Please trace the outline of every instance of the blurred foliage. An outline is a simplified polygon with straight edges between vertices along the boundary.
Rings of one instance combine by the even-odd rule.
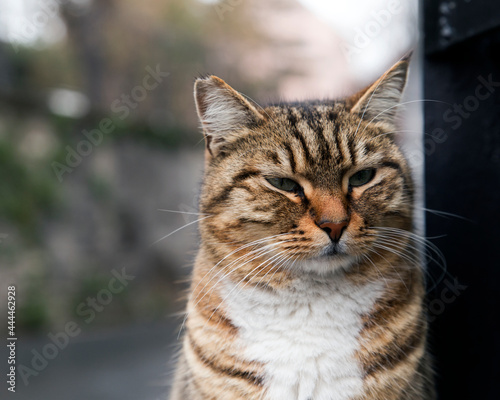
[[[19,329],[35,330],[54,323],[54,304],[62,303],[68,306],[60,307],[68,318],[73,316],[75,305],[104,286],[109,278],[98,273],[114,262],[109,253],[129,251],[138,254],[139,250],[131,246],[108,250],[96,242],[94,230],[113,231],[107,238],[120,237],[121,209],[132,215],[131,220],[136,221],[138,213],[116,196],[116,182],[110,182],[110,176],[101,176],[95,164],[96,153],[83,158],[79,173],[65,175],[64,182],[59,181],[52,167],[55,162],[66,165],[69,147],[74,150],[86,138],[83,132],[98,129],[103,121],[109,119],[112,129],[97,146],[112,158],[119,159],[122,142],[129,142],[156,150],[200,145],[201,136],[191,94],[195,77],[209,73],[221,76],[234,86],[254,98],[274,89],[281,79],[293,70],[249,72],[249,54],[259,54],[259,49],[284,45],[268,38],[251,11],[256,2],[238,2],[221,16],[215,5],[194,0],[147,0],[140,3],[130,0],[98,0],[86,2],[60,2],[59,18],[66,31],[59,40],[40,44],[0,43],[0,233],[11,235],[14,246],[0,248],[2,260],[8,260],[13,267],[8,269],[26,290],[19,312]],[[159,277],[158,270],[134,288],[133,301],[127,291],[111,306],[113,319],[131,314],[143,316],[146,308],[152,318],[162,318],[177,296],[170,283],[179,275],[170,263],[161,258],[158,262],[159,270],[169,270],[167,276]],[[114,104],[124,105],[124,96],[130,96],[143,85],[149,68],[170,73],[155,88],[147,91],[147,95],[128,107],[128,114],[118,112]],[[72,90],[88,101],[88,107],[80,106],[81,114],[65,115],[50,102],[55,90]],[[55,290],[58,284],[66,281],[64,291]],[[40,277],[47,267],[50,279]],[[33,257],[28,254],[41,254],[44,260]],[[87,270],[90,262],[94,268]],[[136,229],[134,221],[130,229]]]
[[[16,225],[26,239],[31,242],[37,241],[39,233],[38,226],[40,219],[40,211],[49,212],[53,210],[53,206],[56,200],[56,184],[51,173],[42,168],[30,168],[19,154],[14,142],[0,139],[0,213],[7,221]]]
[[[84,322],[87,318],[92,317],[92,321],[86,322],[94,325],[108,325],[113,322],[115,323],[125,316],[131,315],[130,308],[131,296],[129,287],[125,287],[121,292],[113,294],[107,290],[110,280],[110,276],[95,268],[87,268],[85,276],[80,279],[77,289],[74,292],[72,301],[68,302],[66,312],[73,317],[75,321]],[[103,297],[106,303],[100,303],[99,299],[100,293],[103,290],[110,294],[108,305],[108,297]],[[89,299],[95,302],[95,305],[90,304]]]
[[[94,175],[89,176],[87,182],[88,180],[88,185],[90,192],[94,197],[98,201],[104,202],[110,198],[112,194],[111,193],[112,190],[109,183],[102,177],[98,175],[92,174]]]
[[[169,72],[169,76],[138,105],[123,122],[122,130],[131,131],[142,125],[146,135],[154,140],[160,137],[173,137],[159,142],[168,145],[180,143],[186,135],[197,136],[197,122],[192,99],[192,85],[195,77],[208,72],[224,76],[234,85],[247,91],[250,96],[255,96],[260,89],[274,86],[279,78],[272,74],[260,82],[249,81],[244,55],[250,51],[255,52],[260,47],[271,47],[273,43],[252,19],[245,2],[240,3],[225,14],[222,20],[213,5],[194,0],[144,1],[140,7],[133,1],[100,0],[92,2],[83,11],[75,8],[75,4],[69,1],[61,6],[61,17],[67,29],[66,38],[48,47],[36,48],[18,46],[14,47],[4,44],[0,55],[4,60],[13,89],[4,100],[17,100],[16,106],[47,111],[46,98],[53,88],[66,88],[84,93],[90,101],[91,109],[85,120],[87,126],[93,126],[104,116],[115,117],[110,105],[124,94],[128,95],[135,86],[141,85],[148,66]]]
[[[22,290],[23,292],[22,296],[23,300],[17,310],[16,317],[17,318],[16,325],[18,327],[22,330],[31,331],[36,331],[48,326],[50,321],[49,310],[46,293],[47,280],[42,277],[31,275],[30,276]]]

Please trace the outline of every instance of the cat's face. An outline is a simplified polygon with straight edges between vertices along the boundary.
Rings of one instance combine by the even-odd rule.
[[[405,159],[394,142],[393,107],[397,105],[406,79],[407,60],[399,63],[371,87],[354,97],[338,102],[272,106],[258,110],[222,81],[214,77],[197,81],[196,100],[207,139],[207,159],[200,211],[209,216],[201,222],[202,240],[215,260],[231,255],[241,257],[239,262],[249,264],[242,271],[252,270],[257,260],[267,268],[287,268],[321,272],[348,266],[374,254],[380,254],[380,247],[373,248],[380,228],[411,229],[412,202],[413,198],[411,176]]]

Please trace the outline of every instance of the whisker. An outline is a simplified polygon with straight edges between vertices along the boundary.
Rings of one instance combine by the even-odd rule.
[[[214,215],[212,214],[203,213],[189,212],[181,211],[177,210],[161,209],[157,209],[157,211],[167,212],[174,213],[184,214],[195,215]]]
[[[426,268],[423,268],[427,261],[421,260],[419,257],[418,259],[410,257],[415,255],[411,253],[410,252],[411,256],[407,256],[396,250],[397,249],[388,248],[384,246],[385,250],[393,253],[406,260],[411,264],[415,265],[417,268],[421,268],[425,273],[433,282],[433,287],[435,287],[439,282],[442,278],[441,276],[440,280],[436,280],[429,274],[428,273]],[[393,242],[389,242],[388,244],[394,244]],[[428,255],[424,254],[424,257],[428,257]],[[419,249],[417,248],[413,248],[418,251]],[[405,254],[407,254],[407,252],[405,249]],[[433,260],[437,262],[437,261],[433,259]],[[379,248],[381,248],[380,245]]]
[[[419,262],[416,261],[415,264],[426,267],[429,262],[432,261],[436,263],[440,268],[443,272],[440,277],[436,279],[432,276],[427,268],[423,268],[427,276],[434,281],[434,285],[428,290],[432,290],[438,283],[442,281],[447,274],[449,276],[445,262],[436,259],[427,252],[423,252],[423,260],[419,260]]]
[[[258,286],[267,275],[272,271],[274,271],[270,279],[271,281],[275,275],[280,269],[280,267],[290,260],[293,255],[287,255],[279,255],[277,263],[273,263],[273,266],[261,278],[254,286],[250,295],[251,296]],[[241,286],[236,294],[236,296],[250,283],[251,279],[249,279],[245,284]],[[253,270],[255,272],[253,277],[256,277],[259,272],[258,267]],[[237,283],[236,287],[242,283],[245,278],[244,278]],[[224,299],[219,305],[219,306],[223,303]],[[266,266],[264,266],[260,269],[262,269]]]
[[[245,94],[241,94],[246,98],[249,99],[254,106],[255,106],[264,112],[270,120],[274,122],[274,120],[264,108],[256,102],[249,96]]]
[[[181,227],[168,234],[157,240],[151,244],[150,243],[150,247],[167,238],[172,235],[188,226],[192,225],[207,218],[213,217],[211,216],[213,215],[209,215],[204,217],[188,223]]]
[[[372,245],[383,244],[381,245],[393,246],[397,245],[397,248],[390,247],[390,251],[397,255],[405,256],[408,261],[419,267],[422,267],[422,260],[416,256],[423,251],[417,247],[411,245],[410,243],[398,241],[401,238],[393,237],[388,237],[378,236],[376,242]],[[411,250],[415,250],[414,254]]]
[[[388,286],[388,282],[387,280],[380,270],[371,259],[368,255],[367,259],[372,265],[383,280],[385,281],[386,285],[387,286]],[[375,250],[371,249],[368,251],[371,251],[377,254],[378,254]]]
[[[362,133],[367,129],[368,125],[376,119],[381,115],[387,112],[396,107],[399,107],[408,104],[419,102],[432,102],[445,104],[451,106],[453,105],[451,104],[443,101],[431,99],[421,99],[419,100],[415,100],[403,102],[399,103],[388,108],[384,110],[379,113],[369,121],[367,125],[361,133]]]
[[[416,207],[422,210],[438,216],[441,216],[446,218],[448,217],[452,217],[464,220],[472,223],[476,222],[468,218],[455,214],[447,212],[435,210],[423,207]]]
[[[383,256],[383,255],[378,252],[374,250],[373,250],[376,254],[385,260],[392,268],[394,270],[405,287],[408,293],[409,293],[409,289],[401,275],[396,267]]]
[[[267,254],[272,253],[275,249],[271,248],[271,249],[264,251],[266,252],[261,253],[249,260],[226,273],[217,281],[211,289],[212,290],[219,283],[228,276],[247,264],[252,261]],[[281,241],[283,242],[273,243],[273,246],[276,246],[282,243],[286,243],[288,241]],[[275,257],[276,256],[272,256],[271,259]],[[280,254],[282,253],[277,253]]]
[[[395,131],[385,132],[378,135],[373,138],[376,138],[386,135],[400,133],[415,133],[419,134],[423,133],[425,135],[431,136],[433,135],[429,133],[416,130],[397,130]]]
[[[194,293],[198,287],[203,280],[218,266],[227,258],[232,255],[246,248],[250,247],[255,246],[270,239],[289,234],[287,233],[280,234],[271,236],[253,241],[242,246],[231,252],[224,257],[211,268],[203,277],[193,290]],[[214,276],[202,289],[201,291],[203,291],[208,283],[219,274],[223,270],[221,271]],[[231,263],[223,269],[225,269],[233,263],[239,259],[236,259]],[[263,249],[269,246],[274,245],[274,243],[265,246],[260,249]]]
[[[431,261],[435,262],[443,272],[437,280],[428,272],[427,268],[425,268],[426,275],[433,281],[432,287],[428,288],[428,291],[434,289],[445,276],[450,275],[447,271],[447,264],[444,255],[439,249],[439,248],[427,239],[414,233],[397,228],[387,227],[371,227],[375,230],[379,232],[379,234],[368,234],[377,237],[377,241],[390,245],[396,245],[408,255],[408,249],[414,250],[424,258],[418,260],[421,266],[426,265]],[[402,242],[403,238],[411,240],[422,247],[418,247],[410,243],[405,243],[405,249],[401,249]]]
[[[222,273],[223,274],[212,286],[198,301],[195,306],[221,282],[225,278],[232,273],[258,258],[273,252],[274,250],[273,246],[274,246],[280,243],[273,244],[265,246],[264,247],[245,254],[239,257],[235,260],[230,263],[215,274],[200,291],[202,294],[204,290],[209,283]],[[253,256],[252,258],[239,265],[235,268],[230,268],[244,258],[249,256]],[[271,247],[270,249],[267,247]]]
[[[371,246],[381,249],[385,250],[398,256],[409,262],[409,263],[414,265],[418,267],[421,267],[416,259],[413,258],[409,255],[408,254],[388,246],[393,243],[381,242],[377,242],[373,244]]]
[[[446,265],[446,261],[444,256],[437,246],[424,237],[423,237],[412,232],[407,231],[396,228],[378,227],[379,230],[385,231],[384,235],[393,236],[391,237],[397,238],[400,236],[405,236],[414,240],[420,244],[433,251],[440,259],[443,264]]]
[[[283,253],[287,251],[284,250],[283,251],[271,257],[270,259],[266,260],[253,269],[241,279],[240,280],[226,295],[221,301],[217,307],[214,310],[205,323],[203,328],[202,331],[203,332],[206,326],[213,316],[224,302],[233,292],[233,291],[237,289],[240,283],[244,281],[249,275],[253,273],[255,269],[260,268],[258,267],[262,266],[265,262],[267,266],[267,263],[271,262],[273,258],[278,256]]]
[[[355,131],[354,136],[356,136],[362,121],[370,103],[373,97],[377,91],[380,85],[383,81],[390,71],[389,70],[385,72],[379,80],[378,84],[377,85],[373,91],[365,107],[361,116],[361,118]],[[400,58],[400,62],[401,60],[403,58]]]
[[[272,281],[273,278],[280,268],[282,266],[292,259],[292,257],[298,252],[296,249],[296,251],[289,255],[285,255],[279,263],[280,264],[277,264],[272,268],[262,277],[254,288],[252,292],[252,294],[255,289],[261,282],[273,269],[276,266],[275,271],[269,280]],[[294,262],[296,261],[295,259]]]
[[[252,261],[266,254],[271,253],[274,249],[271,247],[287,242],[285,241],[280,241],[275,243],[271,243],[259,249],[253,250],[249,253],[246,253],[234,260],[215,274],[204,286],[200,291],[200,294],[204,292],[203,296],[199,299],[195,298],[196,302],[193,308],[195,308],[222,280],[230,274]],[[206,276],[212,271],[225,259],[231,255],[245,248],[253,246],[258,242],[262,242],[271,238],[287,235],[289,233],[284,233],[260,239],[243,246],[228,254],[213,267],[208,271],[192,291],[194,293]],[[206,287],[219,275],[230,268],[239,261],[245,257],[247,257],[256,254],[252,259],[246,261],[242,264],[223,275],[218,281],[214,283],[210,289],[204,293]],[[189,313],[186,313],[179,332],[179,336],[186,323]],[[268,247],[272,248],[269,251]]]
[[[272,280],[272,279],[279,269],[282,264],[283,264],[283,260],[287,261],[292,257],[290,256],[284,255],[286,256],[281,256],[277,259],[279,264],[272,263],[274,264],[268,272],[261,278],[257,284],[255,284],[251,294],[252,294],[261,282],[270,272],[274,270],[275,271],[270,279]],[[236,296],[249,284],[251,279],[249,279],[244,285],[240,287],[238,291],[235,295]],[[259,272],[258,267],[256,267],[251,271],[255,271],[253,277],[256,277]],[[242,278],[236,285],[236,287],[242,283],[245,278]],[[219,304],[219,306],[221,305],[223,301]],[[261,269],[265,267],[264,265]]]

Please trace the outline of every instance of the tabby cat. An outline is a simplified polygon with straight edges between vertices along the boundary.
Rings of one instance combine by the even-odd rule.
[[[422,265],[419,261],[416,235],[412,231],[414,189],[408,164],[395,142],[395,116],[406,81],[409,61],[407,56],[398,62],[372,85],[344,100],[281,104],[261,108],[215,76],[198,79],[195,84],[195,99],[206,142],[206,163],[200,203],[201,246],[195,262],[181,352],[170,400],[206,400],[267,399],[271,400],[412,399],[434,399],[433,381],[426,345],[427,324],[423,306],[424,290]]]

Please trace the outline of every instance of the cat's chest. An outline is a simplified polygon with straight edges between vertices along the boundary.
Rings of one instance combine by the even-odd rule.
[[[239,290],[226,284],[226,302],[230,318],[238,328],[246,360],[257,361],[265,366],[266,399],[281,400],[333,400],[350,399],[362,393],[362,372],[354,354],[359,348],[358,336],[362,328],[362,315],[369,312],[381,291],[381,286],[375,283],[363,286],[356,286],[346,279],[339,279],[329,283],[320,283],[312,281],[300,282],[294,289],[281,292],[247,289]]]

